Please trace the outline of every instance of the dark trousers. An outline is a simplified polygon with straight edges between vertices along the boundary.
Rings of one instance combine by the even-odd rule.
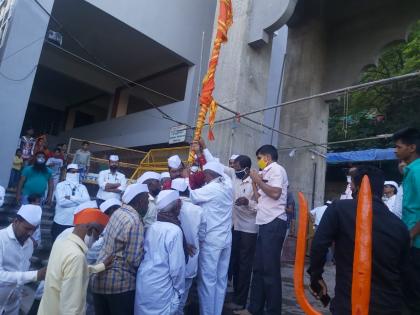
[[[410,251],[410,257],[408,269],[406,273],[405,278],[403,282],[404,286],[404,299],[405,309],[403,313],[404,314],[416,315],[420,314],[420,249],[412,247]]]
[[[55,222],[54,221],[51,228],[51,233],[53,243],[59,235],[65,230],[74,226],[70,225],[62,225],[58,224]]]
[[[8,185],[8,188],[15,188],[16,190],[19,181],[20,179],[21,173],[22,172],[12,168],[10,177]]]
[[[280,261],[282,248],[287,228],[287,222],[277,218],[270,223],[259,226],[259,232],[257,238],[256,252],[254,261],[253,274],[249,311],[254,315],[264,314],[264,307],[266,306],[266,315],[280,315],[282,303],[282,289]]]
[[[97,315],[123,315],[134,314],[135,291],[129,291],[124,293],[116,294],[93,294],[95,313]]]
[[[239,305],[246,306],[250,284],[253,261],[255,254],[257,235],[256,233],[249,233],[238,231],[233,231],[231,261],[234,292],[234,302]]]

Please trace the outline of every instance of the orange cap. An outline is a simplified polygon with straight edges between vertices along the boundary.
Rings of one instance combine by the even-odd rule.
[[[74,215],[74,223],[75,225],[82,224],[94,223],[95,222],[100,224],[104,226],[108,223],[109,219],[109,217],[98,209],[92,208],[88,208],[81,211]]]

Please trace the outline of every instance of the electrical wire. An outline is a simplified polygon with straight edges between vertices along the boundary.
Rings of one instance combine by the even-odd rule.
[[[30,42],[26,45],[17,50],[10,54],[6,56],[4,56],[1,60],[0,58],[0,63],[14,56],[20,52],[28,48],[37,42],[43,39],[44,39],[45,36],[44,35]]]
[[[384,135],[379,135],[370,137],[358,138],[354,139],[350,139],[335,141],[323,143],[323,145],[329,146],[337,144],[360,142],[372,140],[376,140],[387,139],[391,138],[394,134],[382,134]],[[282,147],[278,148],[278,151],[293,150],[295,150],[309,148],[314,147],[310,145],[304,145],[306,146],[290,147]]]
[[[180,100],[177,99],[155,90],[150,88],[131,80],[108,69],[104,65],[99,65],[84,58],[78,55],[48,41],[44,41],[47,43],[69,54],[78,59],[83,61],[108,73],[120,79],[125,86],[131,87],[127,82],[133,85],[139,86],[146,90],[167,98],[173,101],[179,102]],[[41,5],[37,0],[33,0],[54,22],[90,56],[94,59],[99,60],[89,52],[77,38],[64,28],[64,26]],[[261,123],[247,117],[248,118],[244,118],[249,121],[259,125],[272,131],[277,132],[285,136],[289,137],[308,143],[316,145],[314,142],[289,134],[286,132],[273,128]],[[181,122],[175,119],[163,111],[151,102],[148,99],[148,102],[153,108],[161,113],[163,118],[174,122],[178,124],[182,124],[187,126],[192,129],[196,129],[185,122]],[[222,105],[219,105],[220,107],[233,113],[235,112]]]
[[[122,84],[129,88],[133,87],[126,83],[129,82],[133,84],[149,91],[177,102],[181,100],[176,99],[165,94],[150,88],[121,76],[114,73],[110,70],[109,71],[103,62],[102,62],[95,56],[74,36],[65,28],[61,22],[60,22],[37,0],[33,0],[60,28],[67,35],[79,46],[94,60],[97,62],[94,63],[90,62],[93,66],[94,65],[103,69],[102,70],[112,74],[119,79]],[[161,113],[163,118],[174,122],[178,124],[186,124],[181,122],[180,122],[175,119],[156,106],[153,102],[149,101],[148,102],[151,106],[160,113]],[[63,48],[59,46],[55,45],[57,48]],[[83,58],[87,63],[89,61]],[[72,55],[77,56],[76,53]],[[97,63],[100,63],[100,67]],[[50,44],[52,43],[45,41]],[[188,124],[185,125],[189,126]]]
[[[241,114],[236,112],[225,106],[218,104],[219,107],[234,114],[234,116],[218,120],[216,120],[214,124],[235,119],[243,118],[255,124],[288,137],[308,143],[312,146],[319,146],[325,148],[327,144],[319,144],[266,125],[256,121],[248,117],[247,116],[269,110],[287,106],[292,104],[326,96],[368,88],[375,85],[384,84],[398,80],[413,78],[420,75],[420,71],[412,73],[355,85],[339,89],[316,94],[267,107]],[[182,101],[133,81],[106,68],[68,51],[61,47],[46,41],[49,44],[67,53],[120,79],[124,85],[130,88],[132,87],[128,83],[135,85],[154,93],[177,102]],[[64,28],[64,26],[43,7],[37,0],[32,0],[59,26],[91,57],[96,60],[99,60],[87,50],[80,41]],[[160,112],[163,118],[181,124],[188,126],[191,129],[196,129],[188,124],[176,120],[156,106],[152,102],[148,101],[153,108]]]
[[[242,118],[254,114],[286,106],[300,102],[307,101],[315,98],[319,98],[335,94],[346,93],[344,92],[349,91],[363,90],[370,87],[377,85],[384,84],[399,80],[414,78],[420,76],[420,71],[416,71],[411,73],[406,74],[378,80],[346,87],[321,93],[315,94],[308,96],[288,101],[271,106],[247,112],[242,114],[238,113],[234,116],[218,120],[217,122],[227,121],[233,118]]]
[[[7,80],[15,82],[19,82],[24,81],[30,76],[33,74],[36,69],[37,69],[38,65],[35,65],[30,72],[21,78],[15,79],[17,78],[12,78],[8,76],[1,72],[0,71],[0,76],[1,76]]]

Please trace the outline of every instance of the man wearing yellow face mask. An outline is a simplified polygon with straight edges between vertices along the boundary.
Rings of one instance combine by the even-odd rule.
[[[234,312],[236,314],[246,315],[253,314],[261,314],[266,308],[266,314],[272,315],[281,313],[282,290],[280,266],[280,259],[283,242],[286,234],[287,226],[287,219],[286,210],[288,181],[285,169],[277,163],[278,156],[277,149],[271,145],[265,145],[260,148],[256,152],[258,163],[261,173],[255,170],[251,170],[250,175],[254,184],[254,191],[258,201],[257,208],[256,223],[259,227],[256,249],[251,290],[250,304],[247,309]]]

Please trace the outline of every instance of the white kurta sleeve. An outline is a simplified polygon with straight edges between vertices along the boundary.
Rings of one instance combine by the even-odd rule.
[[[22,285],[28,283],[33,282],[37,280],[37,271],[8,271],[4,269],[3,264],[3,258],[8,249],[2,241],[0,244],[0,286],[1,284],[2,283],[7,284],[11,284]]]
[[[209,148],[208,150],[207,148],[203,150],[203,153],[205,158],[207,162],[214,161],[215,159],[214,157],[209,150]]]
[[[179,304],[179,298],[180,298],[184,292],[185,288],[185,256],[183,248],[183,236],[181,230],[179,229],[176,234],[174,238],[165,240],[167,241],[166,247],[168,252],[169,264],[169,274],[175,291],[179,297],[175,297],[175,301],[171,302],[176,303],[177,299]]]
[[[118,187],[119,190],[123,192],[124,192],[127,186],[127,180],[125,176],[126,175],[122,175],[121,182],[121,186]]]
[[[78,204],[73,201],[65,198],[66,197],[66,193],[65,186],[63,185],[58,184],[56,188],[55,197],[57,205],[64,208],[74,207]]]
[[[208,184],[206,185],[201,188],[193,190],[191,190],[190,195],[190,197],[193,203],[195,204],[199,204],[210,201],[214,195],[213,196],[212,191]]]
[[[101,171],[98,176],[97,182],[100,189],[105,190],[105,187],[107,183],[105,180],[105,175],[106,171]]]
[[[207,224],[206,218],[203,212],[204,211],[201,211],[200,216],[200,224],[198,233],[199,241],[199,242],[203,242],[205,238],[206,234]]]
[[[78,189],[80,194],[81,195],[71,196],[70,195],[70,200],[74,202],[74,203],[81,204],[90,200],[90,197],[87,188],[83,185],[79,185]]]

